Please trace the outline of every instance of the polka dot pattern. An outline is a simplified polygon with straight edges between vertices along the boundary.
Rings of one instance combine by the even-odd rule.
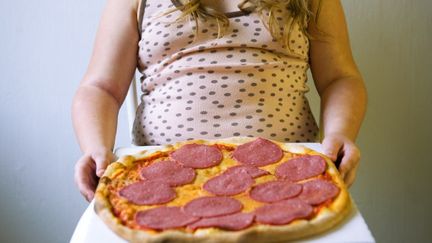
[[[138,108],[133,130],[134,138],[133,143],[139,145],[154,145],[198,138],[210,139],[237,136],[259,136],[286,142],[298,142],[315,141],[318,129],[307,100],[304,95],[309,89],[306,83],[306,73],[308,69],[308,40],[296,25],[290,38],[288,47],[272,38],[258,15],[254,13],[238,17],[230,18],[230,27],[222,38],[216,39],[217,25],[210,20],[200,23],[199,34],[195,36],[193,23],[173,23],[180,13],[177,11],[162,17],[158,17],[173,5],[170,1],[147,0],[146,8],[142,28],[142,38],[139,43],[139,68],[143,75],[141,103]],[[287,13],[279,13],[278,21],[286,21]]]

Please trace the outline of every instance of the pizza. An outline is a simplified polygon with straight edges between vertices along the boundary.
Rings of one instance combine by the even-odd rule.
[[[95,195],[95,211],[110,228],[121,237],[132,242],[282,242],[319,234],[337,225],[349,214],[352,206],[350,196],[333,162],[323,155],[300,145],[282,143],[262,138],[235,137],[221,140],[192,140],[164,146],[150,153],[143,153],[123,157],[109,165],[99,182]]]

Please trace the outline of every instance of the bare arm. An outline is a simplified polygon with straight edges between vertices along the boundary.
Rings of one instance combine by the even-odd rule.
[[[342,161],[339,167],[341,174],[348,185],[352,184],[354,180],[360,157],[360,153],[357,147],[354,143],[359,131],[366,109],[367,95],[363,80],[357,68],[352,56],[346,23],[342,6],[339,0],[321,0],[321,8],[318,17],[317,23],[311,22],[309,30],[315,39],[311,40],[311,48],[310,52],[311,68],[312,74],[319,94],[321,98],[321,123],[322,141],[324,148],[326,154],[335,161],[339,158]],[[314,0],[312,6],[315,13],[318,9],[318,0]]]
[[[120,107],[123,102],[135,70],[137,62],[138,35],[136,14],[137,8],[137,2],[124,0],[109,0],[104,10],[96,37],[93,53],[87,70],[74,97],[72,109],[72,117],[76,135],[82,151],[83,155],[77,163],[75,169],[75,180],[82,194],[89,200],[93,198],[93,194],[97,181],[96,175],[101,176],[105,168],[112,158],[112,150],[114,145],[118,114]]]

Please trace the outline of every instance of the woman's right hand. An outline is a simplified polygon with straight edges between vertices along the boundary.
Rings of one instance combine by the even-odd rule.
[[[95,190],[97,186],[99,178],[103,175],[108,164],[113,161],[114,155],[112,151],[105,149],[100,150],[84,154],[77,162],[75,166],[74,178],[75,182],[78,187],[80,192],[85,198],[89,202],[93,199]]]
[[[93,199],[98,180],[109,163],[113,160],[114,156],[110,149],[114,146],[119,110],[126,96],[138,63],[137,54],[139,48],[138,44],[140,39],[137,17],[138,7],[138,1],[108,0],[104,9],[96,36],[92,55],[86,72],[75,95],[72,108],[72,118],[75,132],[81,149],[84,153],[75,165],[75,181],[80,191],[88,201]]]

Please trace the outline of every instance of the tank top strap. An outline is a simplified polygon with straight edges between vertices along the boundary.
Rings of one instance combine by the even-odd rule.
[[[139,0],[137,20],[138,20],[138,28],[140,36],[141,38],[142,28],[142,24],[144,16],[146,5],[147,0]]]

